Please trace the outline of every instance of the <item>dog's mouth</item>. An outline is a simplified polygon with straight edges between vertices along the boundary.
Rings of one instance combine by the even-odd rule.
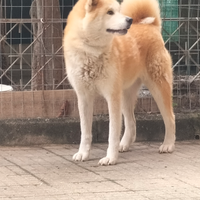
[[[115,34],[125,35],[126,34],[128,30],[126,29],[121,29],[117,30],[111,29],[107,29],[107,32],[114,34],[117,33]]]

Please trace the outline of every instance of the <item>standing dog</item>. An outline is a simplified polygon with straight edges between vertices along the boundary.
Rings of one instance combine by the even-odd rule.
[[[95,94],[99,93],[104,96],[107,101],[108,105],[110,121],[109,128],[109,144],[106,157],[102,158],[99,162],[100,165],[108,165],[117,163],[118,151],[123,152],[128,150],[130,145],[136,139],[136,125],[134,113],[134,107],[138,91],[142,83],[147,86],[156,101],[162,115],[165,125],[165,138],[163,143],[159,149],[160,153],[173,151],[175,140],[175,119],[172,106],[172,83],[173,79],[172,72],[172,63],[171,58],[168,52],[165,48],[161,33],[161,22],[158,2],[155,0],[124,0],[121,7],[116,0],[79,0],[74,7],[68,17],[63,39],[65,63],[68,77],[71,84],[75,90],[78,98],[78,103],[81,125],[81,140],[79,150],[72,158],[76,161],[83,161],[88,159],[91,147],[92,135],[91,131],[93,111],[93,105]],[[122,112],[124,116],[125,126],[125,131],[120,143],[120,139]]]

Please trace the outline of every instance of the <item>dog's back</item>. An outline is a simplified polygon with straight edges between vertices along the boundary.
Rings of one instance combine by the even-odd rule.
[[[171,84],[172,80],[172,76],[170,75],[172,71],[171,66],[171,58],[169,54],[165,48],[163,39],[161,33],[161,21],[159,5],[157,0],[124,0],[121,7],[121,12],[125,15],[129,16],[133,19],[133,23],[127,34],[123,36],[116,36],[113,44],[118,47],[119,55],[119,62],[121,62],[122,74],[124,82],[124,88],[128,87],[132,82],[138,78],[142,78],[148,74],[150,76],[155,80],[161,81],[161,79],[167,75],[164,74],[168,74],[168,80]],[[155,64],[161,67],[151,67],[156,65]],[[162,65],[166,62],[166,66]]]

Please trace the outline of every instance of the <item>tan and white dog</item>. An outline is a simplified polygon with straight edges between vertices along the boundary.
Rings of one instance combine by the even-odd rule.
[[[164,120],[165,126],[165,138],[163,143],[159,149],[160,153],[173,151],[175,142],[175,119],[172,106],[172,83],[173,79],[172,72],[172,63],[171,58],[168,52],[165,48],[161,33],[161,22],[158,2],[155,0],[124,0],[121,6],[116,0],[79,0],[73,8],[68,17],[63,40],[65,64],[69,81],[75,90],[78,98],[78,103],[81,125],[81,140],[79,150],[72,158],[76,161],[83,161],[88,159],[91,147],[92,137],[91,129],[92,125],[93,109],[94,98],[96,93],[103,95],[107,101],[108,105],[110,122],[109,127],[109,145],[107,151],[107,155],[99,161],[99,165],[108,165],[117,163],[118,151],[123,152],[128,150],[130,145],[136,139],[136,125],[134,113],[134,109],[137,93],[142,83],[147,86],[156,101]],[[124,116],[125,126],[125,131],[120,143],[122,112]]]

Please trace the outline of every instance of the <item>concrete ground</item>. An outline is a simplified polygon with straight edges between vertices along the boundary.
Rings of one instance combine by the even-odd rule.
[[[158,154],[158,148],[160,144],[156,142],[146,143],[137,143],[133,144],[130,151],[125,153],[120,153],[118,164],[114,166],[97,166],[98,160],[106,154],[107,144],[94,144],[89,161],[78,163],[72,161],[72,155],[77,151],[78,145],[49,145],[26,147],[10,147],[0,146],[0,199],[5,200],[11,199],[14,200],[104,200],[194,200],[200,200],[200,140],[190,141],[176,142],[176,151],[172,154]]]

